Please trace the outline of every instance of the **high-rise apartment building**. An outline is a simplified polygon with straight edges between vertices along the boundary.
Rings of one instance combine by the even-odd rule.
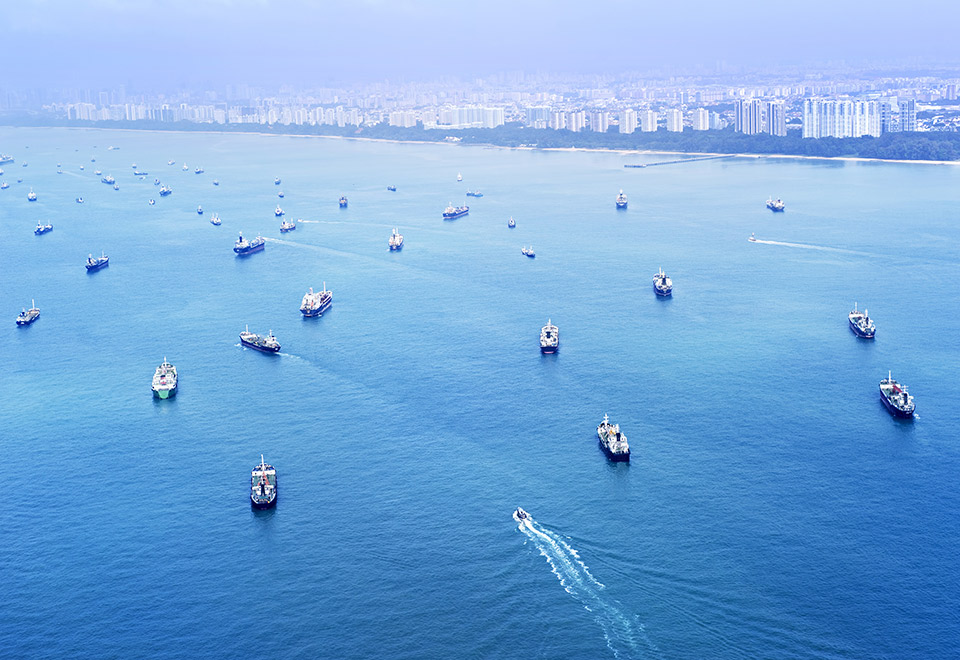
[[[765,132],[771,135],[780,136],[786,136],[786,111],[784,102],[781,100],[776,101],[770,101],[766,103],[765,110],[766,117],[765,126]]]
[[[697,108],[692,113],[692,129],[696,131],[704,131],[710,129],[710,113],[704,108]]]
[[[681,110],[677,109],[668,109],[665,114],[667,131],[672,132],[682,132],[683,128],[683,114]]]
[[[606,112],[595,112],[590,114],[590,125],[592,131],[597,132],[605,133],[609,127],[609,114]]]
[[[631,109],[626,109],[620,112],[619,127],[619,132],[622,134],[629,134],[634,132],[637,127],[637,112]]]
[[[735,131],[751,135],[762,133],[762,102],[758,99],[740,99],[736,101],[735,110]]]
[[[658,127],[658,116],[656,112],[651,110],[642,110],[640,113],[640,126],[642,132],[655,132]]]

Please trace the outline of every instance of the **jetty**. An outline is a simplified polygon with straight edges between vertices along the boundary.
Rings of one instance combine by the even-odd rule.
[[[737,154],[726,154],[722,155],[712,155],[699,157],[683,158],[666,161],[660,161],[651,163],[639,164],[625,164],[624,168],[641,168],[690,162],[711,160],[733,158],[737,157]]]

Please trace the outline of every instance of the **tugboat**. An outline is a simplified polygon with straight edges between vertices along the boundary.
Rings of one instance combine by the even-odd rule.
[[[397,228],[394,228],[391,236],[388,240],[389,249],[392,251],[397,251],[401,250],[403,246],[404,240],[403,236],[399,233]]]
[[[219,219],[219,215],[215,212],[211,218],[210,221],[212,225],[219,226],[222,224],[220,217]]]
[[[451,204],[444,210],[442,215],[445,220],[450,220],[459,218],[465,216],[469,213],[469,207],[465,205],[459,207],[455,207]]]
[[[611,424],[607,415],[605,415],[603,421],[597,426],[597,432],[599,444],[601,448],[612,461],[624,461],[629,462],[630,458],[630,451],[626,436],[621,432],[618,424]]]
[[[27,196],[28,201],[29,201],[33,202],[37,200],[37,195],[31,188]]]
[[[655,292],[658,296],[664,297],[671,296],[672,292],[672,282],[671,278],[667,277],[661,268],[653,278],[653,285]]]
[[[259,235],[254,239],[248,241],[244,239],[241,233],[235,244],[234,251],[238,256],[243,256],[264,250],[265,244],[265,240]]]
[[[284,215],[284,211],[282,209],[278,204],[275,210],[275,216],[277,217],[281,217]]]
[[[280,351],[281,346],[273,335],[271,329],[266,337],[249,332],[248,325],[245,331],[240,333],[240,337],[242,345],[264,352],[272,353],[276,353]]]
[[[542,354],[553,354],[558,350],[559,344],[559,332],[558,327],[552,324],[549,318],[548,323],[542,327],[540,335],[540,349]]]
[[[516,224],[515,220],[511,216],[508,222],[508,227],[511,228],[515,228]]]
[[[38,222],[38,224],[34,232],[37,235],[41,235],[48,232],[53,230],[53,225],[48,223],[49,224],[44,225]]]
[[[387,187],[387,191],[396,192],[397,189],[395,185],[388,185]]]
[[[876,329],[873,320],[869,317],[866,308],[862,313],[857,309],[857,305],[855,302],[855,309],[849,313],[848,317],[850,329],[859,337],[871,339],[875,338]]]
[[[530,515],[526,511],[519,507],[518,507],[513,514],[514,520],[521,523],[531,520]]]
[[[483,197],[483,193],[479,191],[466,191],[466,196],[472,197],[479,198]]]
[[[102,252],[101,257],[94,257],[90,253],[86,262],[85,267],[88,272],[96,271],[109,265],[109,257]]]
[[[622,189],[621,189],[616,199],[616,209],[626,209],[628,205],[627,197],[624,193]]]
[[[276,185],[280,185],[281,183],[281,179],[278,177],[276,177],[274,181],[275,186]]]
[[[154,397],[161,399],[166,399],[175,396],[177,392],[178,376],[176,368],[172,365],[164,358],[163,362],[156,370],[152,380],[152,389]]]
[[[772,195],[766,202],[767,208],[774,212],[783,212],[785,209],[785,204],[781,199],[773,200]]]
[[[750,238],[749,236],[747,240],[750,242],[756,242],[757,240],[754,233],[751,233]]]
[[[332,291],[327,290],[324,283],[322,292],[314,292],[311,287],[303,297],[300,309],[304,317],[318,317],[332,305]]]
[[[528,248],[524,246],[521,251],[524,255],[530,258],[535,258],[535,253],[532,247]]]
[[[275,506],[278,492],[277,476],[275,468],[271,465],[266,464],[261,454],[261,463],[253,468],[251,475],[251,488],[250,497],[252,507],[258,509],[267,509]]]
[[[341,196],[339,199],[339,207],[342,208],[347,208],[348,204],[348,200],[345,196]]]
[[[160,196],[167,196],[173,193],[172,189],[168,186],[164,185],[160,188],[159,192]]]
[[[203,210],[201,205],[198,205],[197,211],[198,215],[202,215],[203,214]]]
[[[290,221],[282,221],[280,225],[280,231],[284,233],[295,230],[297,226],[294,222]]]
[[[880,381],[879,388],[882,401],[891,414],[898,417],[904,417],[908,418],[913,417],[915,410],[914,397],[907,392],[907,388],[893,379],[891,372],[888,372],[888,377]]]
[[[16,324],[19,326],[24,326],[33,323],[40,316],[40,311],[35,304],[35,300],[32,300],[32,305],[29,310],[23,309],[16,319]]]

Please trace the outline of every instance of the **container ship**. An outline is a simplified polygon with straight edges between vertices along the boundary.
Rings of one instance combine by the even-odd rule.
[[[305,317],[314,317],[319,316],[331,306],[332,302],[332,292],[327,290],[324,281],[323,286],[323,291],[315,293],[311,287],[302,299],[300,310]]]
[[[265,246],[265,240],[259,235],[255,238],[249,241],[243,238],[242,234],[240,234],[233,249],[236,254],[240,256],[248,255],[256,252],[263,251]]]
[[[171,398],[176,395],[178,384],[178,374],[176,368],[164,358],[162,364],[158,366],[152,380],[152,389],[154,397],[161,399],[166,399]]]
[[[866,308],[862,313],[857,309],[857,305],[855,302],[855,309],[849,313],[848,317],[850,328],[858,337],[871,339],[875,337],[876,328],[873,320],[869,317]]]
[[[96,271],[109,265],[109,257],[102,252],[101,257],[94,257],[90,253],[86,262],[85,267],[88,272]]]
[[[469,207],[465,205],[464,206],[454,207],[451,203],[443,212],[443,218],[447,220],[456,219],[465,216],[469,213]]]
[[[655,292],[658,296],[666,297],[672,295],[672,280],[664,274],[662,267],[653,278],[653,285]]]
[[[402,249],[404,241],[403,235],[399,233],[397,228],[394,228],[392,234],[388,240],[389,249],[392,251],[398,251]]]
[[[278,492],[277,474],[274,467],[265,463],[263,455],[261,455],[261,463],[253,468],[251,472],[251,489],[250,493],[251,505],[258,509],[266,509],[275,506]]]
[[[893,379],[891,372],[888,372],[888,377],[880,381],[879,386],[881,399],[889,412],[895,416],[908,418],[913,417],[915,410],[914,397],[908,393],[906,386],[899,383]]]
[[[559,332],[558,327],[552,324],[549,318],[548,323],[542,327],[540,335],[540,349],[542,354],[551,354],[557,352],[559,345]]]
[[[607,415],[605,415],[603,421],[597,426],[597,433],[600,447],[612,461],[624,461],[629,462],[630,458],[630,451],[626,436],[620,430],[619,425],[611,424]]]
[[[245,331],[240,333],[240,337],[242,345],[264,352],[273,353],[277,353],[282,348],[270,330],[267,336],[263,336],[249,332],[248,325]]]
[[[40,310],[35,306],[35,300],[32,300],[30,309],[23,309],[16,319],[16,324],[19,326],[23,326],[28,325],[36,321],[40,314]]]

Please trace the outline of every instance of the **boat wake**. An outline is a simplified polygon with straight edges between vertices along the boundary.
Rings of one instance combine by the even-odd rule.
[[[865,252],[840,248],[810,244],[795,243],[766,240],[757,238],[749,242],[761,244],[782,246],[823,251],[872,257],[880,256]]]
[[[575,549],[561,536],[528,518],[519,522],[518,529],[526,535],[544,557],[566,592],[572,596],[590,613],[601,627],[607,646],[616,658],[662,657],[659,650],[647,637],[643,626],[635,616],[625,612],[619,602],[605,594],[605,586],[594,577]]]

